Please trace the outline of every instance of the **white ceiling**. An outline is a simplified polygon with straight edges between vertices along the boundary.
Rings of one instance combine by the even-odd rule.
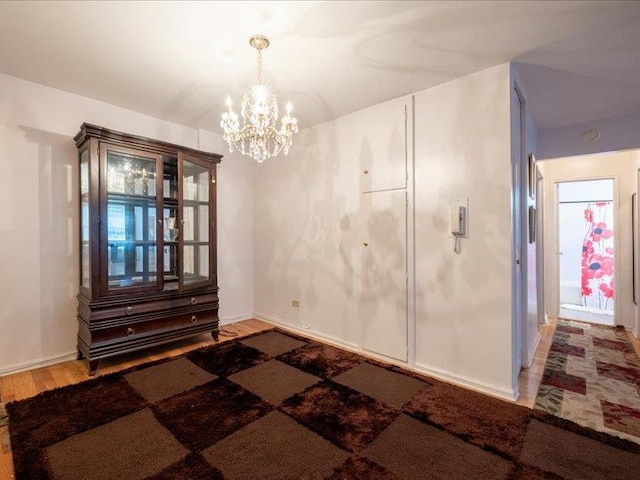
[[[266,34],[272,43],[264,53],[264,81],[278,93],[281,105],[289,97],[302,127],[313,125],[392,98],[418,91],[511,59],[522,63],[520,67],[538,128],[548,128],[640,111],[640,2],[526,2],[401,2],[333,1],[311,2],[16,2],[0,1],[0,72],[190,126],[217,130],[227,93],[238,102],[244,90],[255,82],[256,53],[247,43],[253,33]]]

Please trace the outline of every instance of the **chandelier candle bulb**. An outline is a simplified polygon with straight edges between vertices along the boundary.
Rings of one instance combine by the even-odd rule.
[[[236,149],[245,155],[250,156],[260,163],[266,159],[275,156],[282,150],[286,156],[292,144],[292,135],[298,132],[297,119],[291,117],[291,103],[286,104],[286,115],[281,120],[281,128],[277,130],[278,110],[276,95],[271,92],[267,86],[262,85],[261,75],[262,71],[262,50],[269,46],[269,40],[261,35],[253,35],[250,40],[250,45],[256,49],[258,53],[257,85],[253,86],[250,91],[244,94],[241,104],[240,114],[243,124],[241,129],[238,116],[232,109],[231,96],[227,97],[228,112],[223,113],[221,119],[221,126],[224,131],[223,139],[228,143],[231,153]]]

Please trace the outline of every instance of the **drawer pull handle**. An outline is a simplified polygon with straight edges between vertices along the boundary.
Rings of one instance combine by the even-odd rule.
[[[196,305],[198,302],[198,300],[194,297],[192,297],[190,301],[190,302],[192,305]]]
[[[190,319],[192,324],[198,323],[196,322],[198,321],[196,316],[194,315],[190,317],[192,318]]]
[[[128,306],[125,311],[127,315],[131,315],[133,312],[133,308],[130,306]]]
[[[368,174],[369,172],[370,171],[366,169],[362,172],[364,172],[364,174]]]
[[[134,335],[135,332],[133,328],[128,328],[126,334],[127,336],[131,336]]]

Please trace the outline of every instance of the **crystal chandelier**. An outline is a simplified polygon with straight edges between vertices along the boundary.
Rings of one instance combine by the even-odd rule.
[[[292,144],[293,134],[298,132],[297,119],[291,116],[291,104],[287,103],[286,114],[282,119],[280,130],[275,129],[278,118],[278,109],[276,96],[266,86],[262,85],[262,50],[269,46],[269,41],[265,36],[255,35],[250,38],[250,45],[257,50],[257,85],[253,86],[250,92],[245,92],[241,105],[242,129],[237,115],[232,109],[231,99],[228,95],[226,103],[228,111],[222,114],[221,126],[224,130],[223,138],[229,145],[230,151],[239,150],[242,154],[250,156],[260,163],[282,151],[287,155]]]

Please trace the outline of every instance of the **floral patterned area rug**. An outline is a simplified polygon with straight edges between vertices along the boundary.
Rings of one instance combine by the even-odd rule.
[[[557,325],[534,407],[590,428],[640,443],[640,360],[624,329],[620,327],[610,327],[559,319]]]

